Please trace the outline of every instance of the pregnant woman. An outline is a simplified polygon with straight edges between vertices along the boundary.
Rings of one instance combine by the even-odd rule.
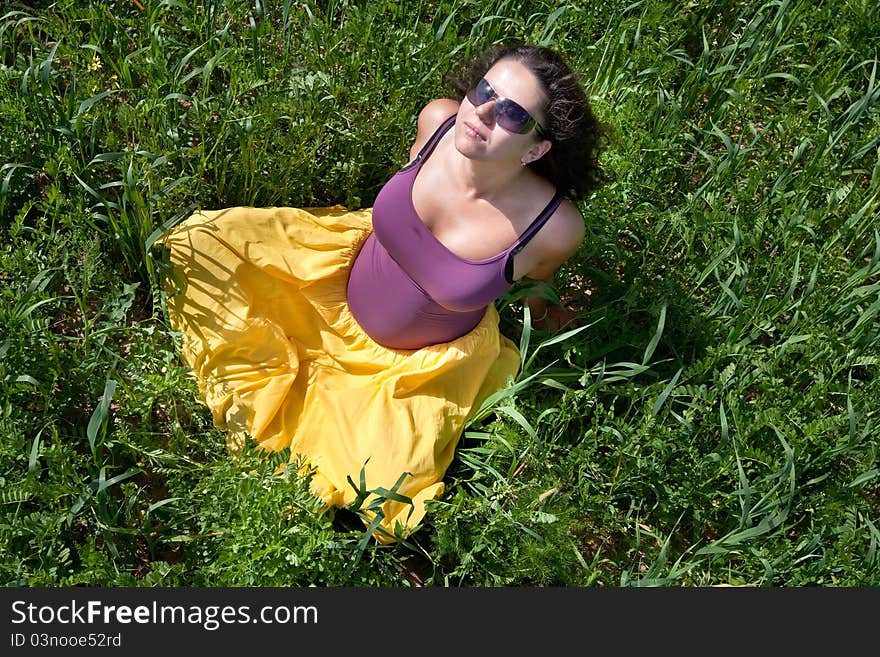
[[[598,158],[606,134],[575,75],[557,53],[544,47],[497,47],[477,57],[454,82],[456,97],[432,100],[421,110],[409,162],[388,180],[369,209],[241,207],[197,212],[164,236],[176,274],[168,283],[170,322],[183,335],[182,358],[192,368],[216,426],[228,432],[230,449],[239,449],[248,435],[269,451],[291,448],[291,457],[311,478],[311,490],[329,506],[344,506],[357,497],[353,482],[381,495],[396,490],[378,510],[376,538],[389,542],[412,531],[424,517],[426,501],[443,493],[443,478],[466,422],[490,394],[504,387],[520,368],[518,349],[499,332],[499,317],[494,302],[522,277],[552,283],[555,271],[577,250],[586,229],[576,204],[602,182]],[[536,325],[552,330],[566,311],[537,296],[526,298]]]

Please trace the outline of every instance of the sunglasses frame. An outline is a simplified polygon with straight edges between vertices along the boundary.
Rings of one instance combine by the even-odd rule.
[[[495,100],[494,113],[494,118],[496,123],[501,127],[509,132],[517,134],[527,134],[533,127],[541,139],[550,139],[545,130],[531,114],[520,105],[511,99],[504,96],[499,95],[489,81],[482,77],[476,84],[476,85],[467,91],[466,96],[468,100],[474,107],[478,107],[490,101]],[[522,112],[528,117],[528,121],[524,124],[521,130],[514,130],[507,127],[498,121],[499,117],[504,115],[505,107],[512,106]],[[481,102],[477,102],[478,87],[484,83],[491,92],[490,96]]]

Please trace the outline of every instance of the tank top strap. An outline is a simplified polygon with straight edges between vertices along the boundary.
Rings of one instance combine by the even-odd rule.
[[[513,270],[514,256],[519,253],[534,236],[553,214],[563,200],[563,196],[557,192],[544,208],[523,233],[509,248],[507,257],[505,258],[504,269],[504,276],[508,283],[514,283]]]
[[[551,217],[563,200],[563,196],[557,192],[545,207],[526,229],[517,239],[510,248],[512,254],[514,255],[523,249],[526,245]]]
[[[402,170],[406,170],[421,164],[420,163],[429,156],[440,140],[454,123],[457,115],[453,115],[448,118],[439,126],[420,150],[414,160],[409,164],[405,166]]]

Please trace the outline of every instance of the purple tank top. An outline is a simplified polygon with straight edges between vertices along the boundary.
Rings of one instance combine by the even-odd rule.
[[[545,223],[560,204],[562,197],[557,193],[538,216],[510,247],[489,259],[473,260],[462,258],[448,250],[431,232],[416,213],[412,198],[413,183],[423,163],[455,120],[453,115],[442,124],[421,150],[414,161],[397,172],[380,191],[375,200],[372,213],[373,231],[363,245],[352,266],[347,291],[349,306],[355,319],[372,339],[388,348],[413,349],[454,340],[472,330],[482,318],[488,305],[502,295],[511,286],[513,257]]]

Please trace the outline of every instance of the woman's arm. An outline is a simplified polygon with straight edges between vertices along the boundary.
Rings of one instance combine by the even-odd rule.
[[[585,234],[585,229],[582,216],[575,206],[568,201],[564,201],[545,226],[539,233],[540,242],[534,246],[540,247],[538,263],[527,275],[531,279],[545,282],[549,285],[553,285],[555,274],[559,267],[576,252]],[[529,306],[533,326],[539,329],[553,332],[557,331],[572,321],[578,315],[575,310],[552,303],[542,297],[530,296],[525,299]]]

